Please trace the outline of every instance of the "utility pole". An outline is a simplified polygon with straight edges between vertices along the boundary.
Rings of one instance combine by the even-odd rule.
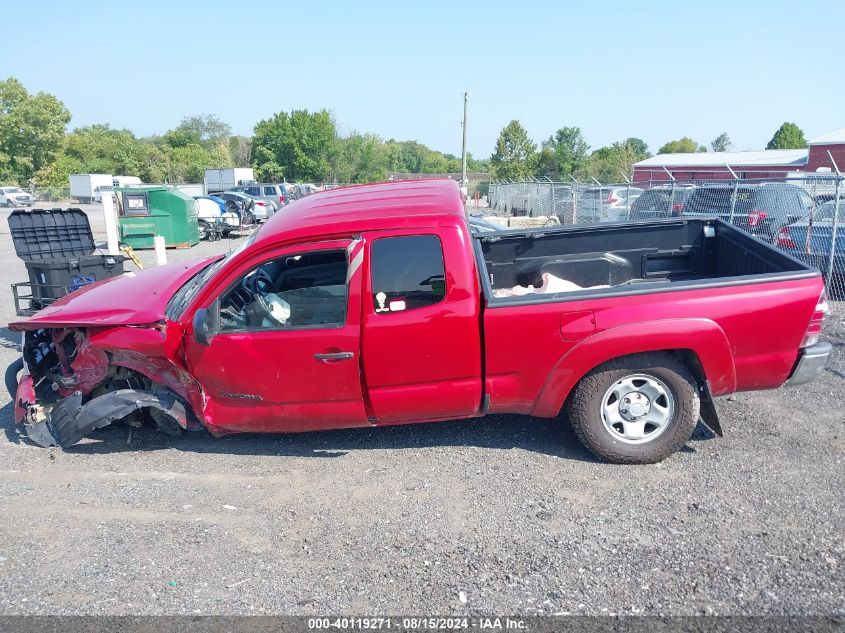
[[[462,177],[461,184],[463,192],[466,194],[468,185],[467,180],[467,152],[466,148],[467,138],[467,117],[468,93],[464,92],[464,107],[462,127],[463,136],[462,145]]]

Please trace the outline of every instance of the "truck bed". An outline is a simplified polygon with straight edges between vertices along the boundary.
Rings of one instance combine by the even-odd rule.
[[[590,296],[608,296],[656,292],[810,277],[818,274],[809,266],[783,253],[721,220],[710,218],[683,218],[633,223],[532,230],[481,235],[476,238],[476,252],[488,306],[581,299]],[[518,286],[540,288],[545,272],[576,285],[574,291],[551,294],[530,293],[519,296],[496,296],[498,291]]]

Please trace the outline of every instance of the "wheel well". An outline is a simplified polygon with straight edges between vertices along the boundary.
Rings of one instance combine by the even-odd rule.
[[[673,356],[682,362],[692,373],[698,383],[699,390],[709,394],[706,376],[697,354],[693,350],[687,349],[664,349],[662,350],[651,350],[623,355],[607,359],[592,367],[581,375],[566,397],[561,408],[560,413],[565,412],[579,382],[597,369],[608,363],[622,358],[626,358],[643,354],[667,354]]]

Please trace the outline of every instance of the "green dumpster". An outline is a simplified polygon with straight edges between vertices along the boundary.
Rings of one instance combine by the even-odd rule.
[[[154,249],[153,237],[164,236],[166,247],[187,248],[199,243],[196,202],[193,198],[178,190],[161,184],[137,187],[115,188],[115,203],[117,207],[120,241],[136,249]]]

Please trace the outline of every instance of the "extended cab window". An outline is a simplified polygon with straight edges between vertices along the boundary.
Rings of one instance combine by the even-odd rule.
[[[380,314],[414,309],[436,304],[444,299],[446,291],[444,262],[441,244],[439,238],[433,235],[421,235],[384,238],[375,240],[371,249],[372,299],[375,312]]]
[[[339,327],[345,323],[347,303],[347,288],[346,283],[347,263],[345,250],[324,250],[284,256],[265,263],[249,272],[221,298],[220,307],[221,331],[272,330]]]

